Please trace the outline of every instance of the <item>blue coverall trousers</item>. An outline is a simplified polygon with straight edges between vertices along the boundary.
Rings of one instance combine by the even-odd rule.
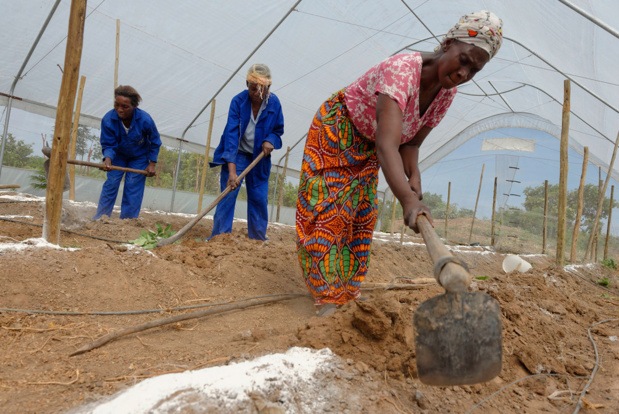
[[[93,219],[97,219],[104,215],[111,216],[118,193],[121,181],[124,175],[125,180],[121,206],[120,219],[138,218],[140,211],[144,193],[146,176],[141,174],[112,170],[107,172],[107,179],[103,185],[98,205],[97,212]],[[116,154],[114,159],[111,165],[143,170],[149,165],[148,155],[137,158],[128,157],[122,154]]]
[[[259,177],[255,169],[252,169],[245,178],[248,198],[247,202],[248,232],[249,238],[266,241],[266,233],[268,222],[268,178]],[[214,224],[212,233],[208,240],[221,233],[230,233],[232,229],[236,200],[240,189],[240,185],[236,189],[227,194],[217,205],[214,217]],[[242,151],[238,151],[236,159],[236,167],[237,175],[241,174],[253,160],[253,155]],[[224,164],[221,171],[220,180],[221,192],[226,189],[229,176],[228,166]]]

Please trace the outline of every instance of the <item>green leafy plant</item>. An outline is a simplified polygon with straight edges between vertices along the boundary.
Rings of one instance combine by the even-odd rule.
[[[477,276],[479,277],[475,277],[475,279],[480,280],[487,280],[488,278],[488,276]]]
[[[140,237],[134,240],[129,240],[129,244],[130,243],[140,246],[147,250],[156,247],[157,242],[162,239],[168,238],[175,234],[175,231],[171,231],[171,224],[169,224],[164,230],[159,223],[156,223],[156,231],[148,230],[150,231],[140,230]]]
[[[617,270],[617,263],[611,258],[609,258],[602,261],[601,260],[601,264],[605,267],[609,269]]]
[[[42,165],[41,167],[37,168],[36,173],[31,175],[30,178],[30,183],[33,188],[41,190],[45,190],[47,187],[47,180],[44,168]]]
[[[606,277],[602,278],[604,279],[600,279],[596,281],[599,284],[606,287],[610,285],[610,280]]]

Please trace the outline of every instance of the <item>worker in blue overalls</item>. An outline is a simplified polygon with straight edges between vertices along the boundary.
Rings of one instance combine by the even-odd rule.
[[[222,193],[229,185],[233,190],[225,196],[217,206],[214,218],[213,230],[209,239],[221,233],[231,233],[235,206],[242,181],[238,177],[262,151],[266,156],[246,175],[248,234],[250,239],[265,240],[268,221],[268,184],[271,166],[271,152],[282,147],[281,137],[284,132],[284,122],[281,105],[277,96],[270,92],[271,78],[270,68],[263,64],[253,64],[248,71],[246,83],[248,89],[235,96],[231,102],[226,126],[214,155],[211,166],[221,165],[220,184]]]
[[[125,85],[117,87],[114,92],[114,109],[108,112],[102,119],[100,140],[103,156],[103,170],[108,171],[107,179],[103,185],[96,214],[93,219],[98,219],[103,215],[111,216],[122,178],[125,177],[120,216],[121,219],[135,218],[139,216],[144,193],[146,177],[144,174],[111,170],[111,166],[125,167],[147,171],[147,176],[151,177],[155,175],[155,169],[161,142],[160,136],[154,122],[148,113],[137,108],[141,100],[140,96],[133,87]]]

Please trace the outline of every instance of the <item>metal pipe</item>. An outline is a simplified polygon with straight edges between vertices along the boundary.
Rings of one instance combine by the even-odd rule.
[[[545,63],[557,72],[561,74],[589,94],[598,100],[606,106],[619,114],[619,110],[605,100],[584,86],[580,83],[576,81],[571,77],[550,63],[538,54],[532,50],[521,43],[511,38],[504,36],[503,39],[505,40],[509,40],[516,44],[520,46],[539,59]],[[422,39],[416,42],[410,44],[398,50],[394,55],[405,49],[409,48],[419,43],[433,39],[433,37],[427,37],[429,38]],[[487,93],[483,95],[488,96]]]
[[[432,36],[440,45],[441,42],[431,30],[415,12],[408,5],[405,1],[406,0],[401,0],[401,1],[415,17],[424,27]],[[473,79],[470,81],[474,84],[485,94],[485,92],[477,82]]]
[[[181,139],[184,139],[185,134],[193,124],[201,115],[211,103],[240,70],[255,53],[266,41],[292,12],[301,1],[302,0],[298,0],[291,8],[273,28],[266,36],[254,49],[225,82],[215,94],[200,111],[196,116],[185,129],[182,134]]]
[[[5,147],[7,139],[8,128],[14,92],[17,83],[20,79],[22,73],[42,36],[55,12],[61,0],[56,0],[42,27],[17,74],[11,86],[9,94],[2,139],[2,143],[0,149],[0,177],[1,175]]]
[[[515,112],[507,102],[502,95],[494,86],[491,81],[487,81],[503,101],[508,108],[513,112]]]
[[[594,16],[582,9],[565,0],[558,0],[562,3],[583,16],[592,22],[599,27],[605,30],[617,38],[619,38],[619,32],[606,24]]]

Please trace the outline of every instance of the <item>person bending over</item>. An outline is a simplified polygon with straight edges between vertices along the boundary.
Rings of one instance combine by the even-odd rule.
[[[377,193],[378,171],[382,167],[388,185],[402,205],[405,224],[417,232],[416,217],[422,213],[432,220],[428,207],[422,202],[421,177],[418,165],[419,148],[428,135],[443,119],[456,94],[457,86],[471,80],[498,51],[502,42],[502,21],[491,12],[481,11],[466,15],[451,29],[433,53],[408,53],[392,56],[373,67],[353,83],[331,96],[319,109],[315,116],[306,139],[296,211],[297,251],[304,279],[317,305],[341,305],[359,297],[361,284],[368,270],[372,236],[377,217]]]
[[[121,181],[125,177],[120,216],[121,219],[138,218],[144,194],[146,178],[144,174],[111,170],[111,166],[127,167],[146,171],[149,177],[155,176],[155,169],[161,142],[160,136],[153,120],[148,113],[138,108],[141,97],[133,87],[126,85],[116,87],[114,94],[114,109],[110,111],[102,118],[100,142],[102,147],[104,170],[108,171],[106,180],[103,185],[96,214],[93,219],[98,219],[104,215],[111,216]]]

